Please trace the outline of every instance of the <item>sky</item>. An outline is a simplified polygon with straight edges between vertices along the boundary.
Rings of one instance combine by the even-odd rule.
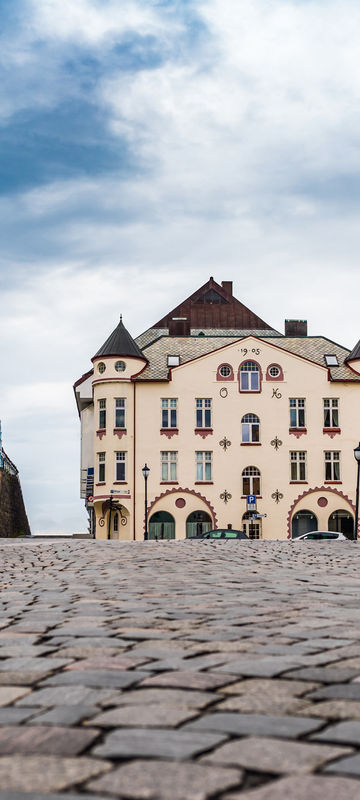
[[[79,423],[72,388],[74,381],[91,367],[90,359],[118,323],[119,315],[135,337],[210,278],[234,281],[234,295],[281,332],[286,318],[307,318],[311,335],[323,335],[351,349],[359,339],[360,66],[359,61],[360,7],[358,0],[0,0],[0,331],[2,376],[0,402],[4,449],[18,466],[32,532],[82,532],[88,524],[79,492]]]

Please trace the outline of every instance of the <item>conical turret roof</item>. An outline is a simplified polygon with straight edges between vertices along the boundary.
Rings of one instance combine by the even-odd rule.
[[[346,357],[345,362],[346,363],[350,361],[360,359],[360,339],[359,341],[350,354]]]
[[[118,325],[105,342],[96,353],[92,360],[99,357],[110,356],[116,356],[140,358],[145,361],[147,360],[137,344],[125,327],[122,321],[122,317],[121,317]]]

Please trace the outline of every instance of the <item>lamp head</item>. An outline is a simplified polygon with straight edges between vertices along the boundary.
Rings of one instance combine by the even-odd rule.
[[[359,463],[360,461],[360,442],[358,446],[354,450],[354,456],[357,462]]]
[[[150,468],[148,467],[146,463],[142,469],[142,473],[145,480],[148,478],[150,472]]]

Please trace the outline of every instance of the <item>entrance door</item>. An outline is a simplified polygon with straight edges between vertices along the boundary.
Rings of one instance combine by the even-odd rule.
[[[247,512],[242,516],[243,529],[248,537],[251,539],[262,539],[262,520],[258,519],[252,520],[253,514],[252,512]]]
[[[310,531],[318,531],[318,521],[316,515],[312,512],[305,509],[300,511],[295,514],[292,520],[292,538],[297,538],[297,537]]]
[[[203,511],[195,511],[190,514],[187,519],[186,524],[186,538],[198,536],[212,529],[213,527],[213,523],[211,518],[209,514]]]
[[[353,539],[354,535],[354,520],[352,515],[349,511],[341,510],[337,510],[329,516],[328,525],[328,530],[331,531],[341,532],[350,539]]]
[[[152,515],[149,521],[149,539],[155,539],[159,540],[168,539],[175,539],[175,521],[173,517],[170,513],[163,511],[159,511]]]

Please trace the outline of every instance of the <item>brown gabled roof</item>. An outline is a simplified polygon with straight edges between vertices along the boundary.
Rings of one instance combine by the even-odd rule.
[[[120,320],[118,325],[95,355],[92,360],[99,357],[110,356],[135,357],[146,361],[146,358],[135,341],[125,327],[120,316]]]
[[[211,276],[207,282],[155,324],[151,328],[169,328],[174,318],[186,318],[189,329],[224,329],[273,330],[270,326],[232,295],[232,283],[224,281],[220,286]]]

